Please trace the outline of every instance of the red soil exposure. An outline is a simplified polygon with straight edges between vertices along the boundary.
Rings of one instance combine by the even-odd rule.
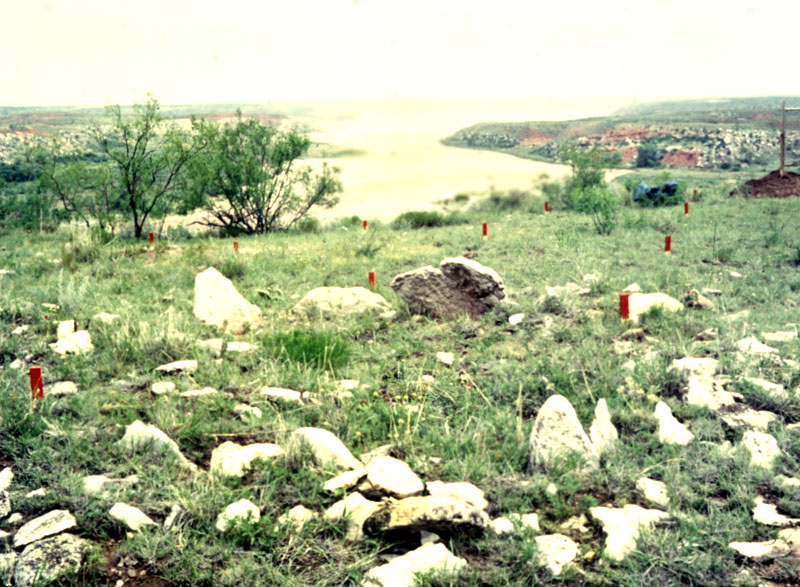
[[[524,147],[527,146],[544,144],[548,143],[552,141],[552,139],[542,135],[533,134],[528,136],[520,142],[518,146]]]
[[[636,158],[638,154],[638,148],[635,146],[627,146],[620,149],[619,150],[622,162],[627,164],[633,162]]]
[[[636,141],[641,141],[656,135],[656,133],[641,126],[620,125],[605,131],[599,138],[602,142],[609,143],[623,143],[629,140]]]
[[[749,180],[745,183],[747,195],[757,198],[765,197],[776,198],[795,197],[800,196],[800,174],[786,171],[782,178],[777,170],[761,178]]]
[[[687,151],[676,149],[665,152],[660,160],[663,165],[674,167],[682,167],[697,168],[699,161],[699,152],[695,150],[687,150]]]
[[[766,113],[760,112],[762,113],[754,113],[750,116],[751,120],[755,121],[764,120],[770,120],[776,118],[776,115],[772,113]]]

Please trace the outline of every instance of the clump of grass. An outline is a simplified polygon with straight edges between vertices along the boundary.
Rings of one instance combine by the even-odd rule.
[[[526,209],[531,207],[532,194],[529,191],[517,189],[511,189],[505,192],[492,189],[488,198],[484,200],[475,206],[476,210],[484,212],[493,211],[505,212],[515,210]]]
[[[350,346],[347,340],[334,334],[326,332],[307,332],[300,329],[295,329],[288,332],[281,332],[265,336],[262,341],[265,349],[274,357],[322,370],[337,370],[348,364],[351,354]]]
[[[414,229],[447,226],[458,224],[462,224],[470,222],[469,218],[460,213],[453,212],[446,215],[436,211],[409,211],[398,216],[392,223],[392,227],[396,229]]]
[[[246,264],[238,259],[232,258],[225,259],[220,265],[219,271],[229,279],[241,279],[246,273]]]

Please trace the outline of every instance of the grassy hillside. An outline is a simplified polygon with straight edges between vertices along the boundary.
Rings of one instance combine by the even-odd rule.
[[[796,331],[800,322],[800,242],[797,237],[800,200],[730,200],[723,184],[702,189],[687,218],[680,209],[623,209],[620,225],[611,236],[597,236],[587,216],[556,209],[548,215],[518,211],[465,212],[467,224],[418,230],[396,230],[371,221],[369,234],[346,222],[314,234],[287,233],[240,239],[238,254],[227,239],[96,243],[81,229],[64,227],[53,234],[11,232],[0,241],[0,357],[0,463],[15,470],[10,502],[26,521],[54,509],[68,509],[77,517],[78,534],[94,542],[95,550],[74,585],[113,584],[131,571],[143,585],[354,585],[387,554],[404,552],[414,543],[388,536],[347,543],[344,523],[325,521],[319,514],[340,498],[321,489],[332,472],[315,469],[307,456],[259,463],[241,480],[188,475],[169,458],[123,452],[117,444],[127,425],[139,419],[166,432],[192,462],[207,470],[211,451],[224,441],[286,443],[293,429],[318,426],[334,432],[357,457],[386,443],[425,481],[469,481],[486,492],[491,516],[537,512],[542,534],[563,533],[579,544],[580,555],[559,579],[536,561],[535,533],[445,537],[449,549],[469,563],[461,578],[420,579],[423,585],[720,585],[795,584],[800,578],[796,557],[754,561],[741,558],[728,545],[731,541],[771,541],[779,529],[754,521],[752,511],[758,495],[792,518],[800,517],[800,489],[778,475],[797,481],[800,463],[800,415],[800,339],[782,345],[778,353],[750,361],[736,356],[736,340],[773,331]],[[445,321],[413,316],[388,285],[393,275],[463,253],[496,270],[505,281],[512,312],[526,314],[521,324],[512,327],[503,313]],[[597,401],[605,397],[620,440],[595,473],[582,472],[579,461],[569,459],[545,473],[526,473],[528,437],[540,406],[554,393],[569,398],[587,430]],[[714,357],[743,405],[777,414],[768,430],[782,451],[773,471],[754,467],[742,442],[744,431],[727,426],[717,412],[687,404],[668,364],[681,357]],[[654,507],[635,488],[644,476],[667,483],[670,520],[639,536],[634,551],[621,564],[604,557],[605,534],[587,512],[593,505]],[[230,277],[240,292],[264,311],[265,327],[236,338],[200,323],[192,314],[194,275],[212,265]],[[377,289],[399,313],[394,322],[369,317],[296,323],[288,315],[297,298],[316,286],[365,286],[368,270],[377,273]],[[642,318],[643,339],[622,340],[631,326],[618,318],[618,294],[630,283],[679,298],[689,289],[719,289],[715,310],[652,311]],[[59,358],[47,347],[56,340],[56,322],[70,319],[90,332],[96,349],[88,355]],[[660,443],[653,411],[656,400],[665,401],[696,438],[686,447]],[[245,497],[261,508],[261,521],[222,535],[213,526],[223,507]],[[41,365],[45,383],[71,379],[80,388],[76,395],[29,403],[28,365]],[[139,482],[102,497],[82,493],[82,478],[89,474],[138,475]],[[116,500],[139,507],[159,524],[129,534],[107,512]],[[287,339],[338,344],[337,360],[323,365],[286,350]],[[167,378],[182,391],[210,386],[227,394],[203,399],[151,394],[151,383]],[[303,405],[272,403],[258,392],[267,385],[310,392],[316,402]],[[215,357],[198,342],[215,336],[252,343],[254,352]],[[276,525],[277,518],[299,503],[318,514],[300,533]],[[590,273],[597,276],[587,295],[539,300],[547,286],[580,283]],[[180,359],[198,359],[196,373],[164,377],[153,371],[158,365]],[[789,393],[777,399],[742,379],[747,374],[782,384]],[[243,420],[233,410],[240,402],[259,408],[263,418]],[[358,380],[351,399],[336,399],[340,380]],[[171,530],[160,526],[176,503],[186,511]],[[93,318],[100,311],[120,315],[109,326]],[[455,354],[452,367],[436,361],[439,350]],[[664,234],[672,234],[673,255],[662,254]],[[700,343],[695,336],[712,327],[718,337]],[[489,241],[480,240],[481,222],[489,222]],[[44,496],[26,496],[44,486]]]

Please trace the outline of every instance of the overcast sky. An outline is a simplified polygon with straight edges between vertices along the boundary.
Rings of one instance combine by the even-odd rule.
[[[588,1],[566,0],[152,0],[0,0],[0,105],[27,105],[131,103],[151,92],[163,103],[256,102],[286,99],[589,96],[650,97],[797,94],[799,76],[794,62],[798,46],[794,30],[800,20],[800,3],[796,0],[624,0]]]

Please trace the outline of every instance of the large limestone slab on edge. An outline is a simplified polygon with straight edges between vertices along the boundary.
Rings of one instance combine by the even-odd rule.
[[[597,468],[599,463],[594,446],[584,430],[571,403],[562,395],[553,395],[547,399],[538,412],[529,440],[529,472],[533,473],[536,467],[547,467],[552,463],[574,452],[584,457],[590,467]]]
[[[194,315],[204,323],[226,329],[231,332],[241,335],[247,327],[255,326],[260,322],[262,314],[260,308],[249,302],[238,292],[232,282],[212,266],[195,276],[194,303]]]
[[[80,569],[91,543],[84,539],[71,534],[62,534],[57,536],[41,540],[28,545],[19,557],[14,575],[14,579],[16,587],[31,587],[48,584],[62,577],[72,574],[76,574]]]

